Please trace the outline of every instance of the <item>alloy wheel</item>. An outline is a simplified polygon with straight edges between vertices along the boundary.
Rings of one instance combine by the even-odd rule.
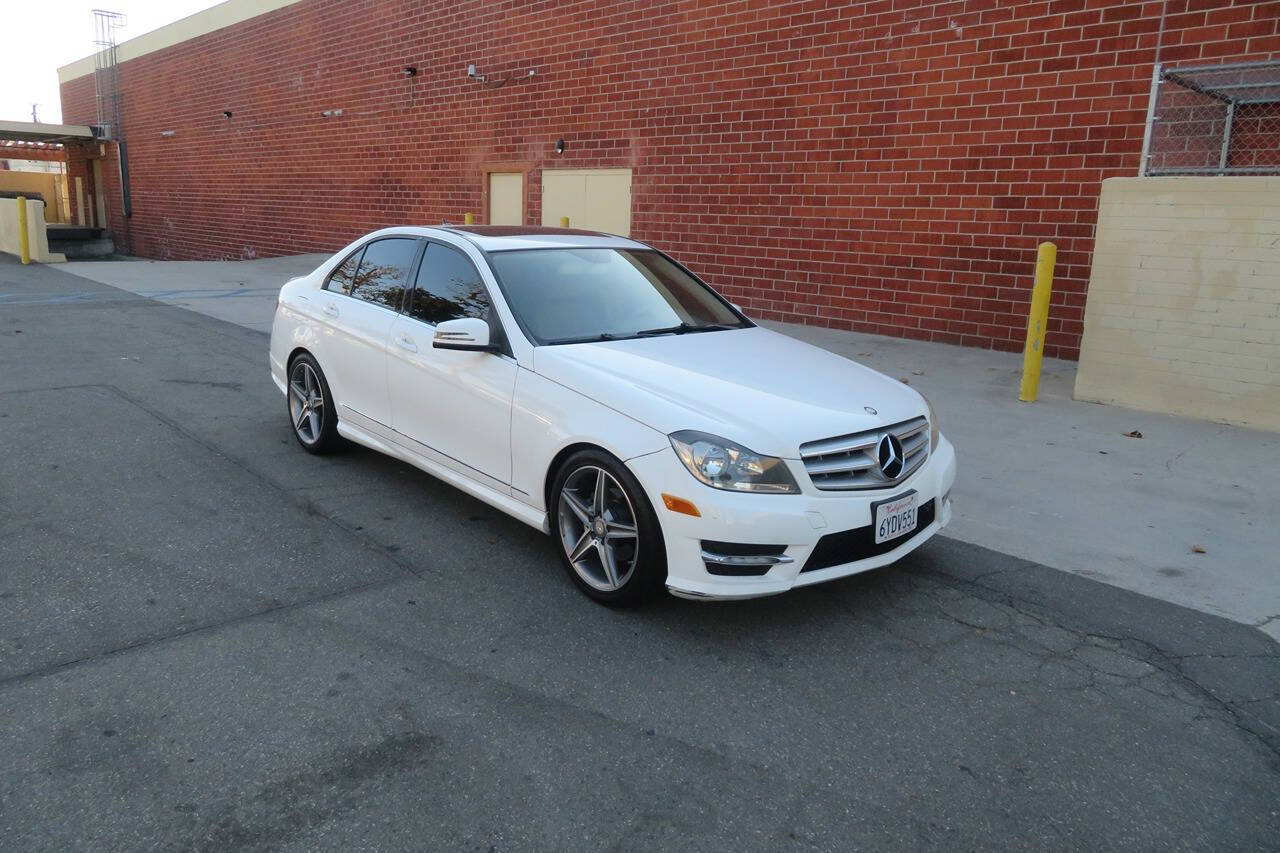
[[[562,547],[577,575],[592,588],[605,592],[614,592],[621,589],[634,573],[639,552],[639,539],[635,512],[623,486],[609,473],[598,466],[584,466],[574,471],[565,481],[558,499],[558,523]]]
[[[325,401],[321,383],[313,367],[304,360],[298,360],[292,369],[288,388],[289,405],[293,426],[299,438],[307,445],[314,445],[319,439],[321,434]]]

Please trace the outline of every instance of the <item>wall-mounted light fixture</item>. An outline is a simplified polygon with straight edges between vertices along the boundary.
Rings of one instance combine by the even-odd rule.
[[[175,136],[175,130],[165,130],[160,132],[161,137],[169,138]]]
[[[334,117],[343,115],[344,111],[343,109],[334,109],[330,110],[326,110],[321,113],[322,117],[328,118],[329,117]]]
[[[222,111],[222,116],[226,119],[231,119],[233,115],[232,111],[228,110]]]
[[[408,77],[413,77],[417,75],[418,69],[414,66],[411,65],[404,68],[402,72],[403,76]]]
[[[469,64],[467,68],[467,76],[472,79],[488,88],[499,88],[515,80],[527,80],[536,76],[536,69],[529,68],[526,73],[522,75],[513,72],[507,75],[505,78],[489,83],[487,75],[480,73],[475,64]]]
[[[562,155],[565,149],[565,142],[563,138],[559,138],[556,142],[554,148],[556,155]]]

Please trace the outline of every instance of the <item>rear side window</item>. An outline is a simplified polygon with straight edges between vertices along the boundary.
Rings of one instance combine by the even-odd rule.
[[[449,320],[465,317],[487,319],[490,303],[486,289],[474,265],[463,253],[441,244],[430,243],[420,266],[407,311],[414,318],[433,325]]]
[[[355,278],[357,268],[363,251],[363,247],[350,254],[331,274],[325,284],[325,289],[337,291],[350,296],[352,284]]]
[[[348,295],[398,311],[406,288],[409,271],[418,248],[419,241],[414,238],[386,238],[368,244],[361,258]]]

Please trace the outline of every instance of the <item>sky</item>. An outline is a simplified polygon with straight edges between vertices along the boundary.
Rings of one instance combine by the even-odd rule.
[[[119,43],[217,4],[214,0],[97,0],[93,2],[77,2],[73,0],[41,0],[37,2],[6,3],[6,9],[0,13],[0,120],[31,121],[32,103],[38,103],[37,114],[41,122],[61,122],[57,67],[93,54],[95,33],[92,10],[98,8],[125,13],[128,24],[116,34]]]

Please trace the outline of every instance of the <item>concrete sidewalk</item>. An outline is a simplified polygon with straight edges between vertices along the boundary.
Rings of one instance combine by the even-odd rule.
[[[117,261],[74,261],[57,267],[62,271],[256,330],[269,333],[279,287],[287,280],[310,272],[330,255],[301,255],[245,261],[214,262],[125,260]]]
[[[1075,363],[1050,360],[1045,363],[1038,403],[1018,403],[1019,355],[769,322],[769,327],[849,357],[909,383],[932,399],[946,434],[956,445],[960,462],[951,537],[1258,627],[1280,640],[1280,527],[1269,517],[1280,504],[1276,459],[1280,456],[1280,434],[1072,401]],[[287,279],[313,270],[326,256],[310,255],[237,262],[70,262],[59,270],[257,330],[269,332],[277,288]],[[1142,439],[1124,436],[1137,429]]]

